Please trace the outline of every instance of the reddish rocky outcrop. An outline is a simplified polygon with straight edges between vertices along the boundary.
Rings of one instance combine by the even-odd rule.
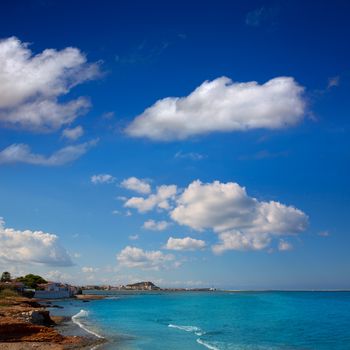
[[[15,298],[5,298],[0,300],[0,350],[5,349],[25,349],[29,348],[46,349],[56,349],[54,350],[79,348],[85,342],[83,338],[79,337],[72,337],[62,336],[57,330],[52,327],[55,323],[51,318],[48,311],[35,301],[24,298]]]

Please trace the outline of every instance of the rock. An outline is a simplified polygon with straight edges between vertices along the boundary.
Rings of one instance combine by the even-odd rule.
[[[0,320],[0,341],[51,341],[58,342],[63,341],[64,337],[60,335],[57,331],[49,327],[42,326],[40,325],[36,325],[23,321],[13,318],[5,317]]]
[[[30,323],[38,325],[50,325],[54,324],[54,323],[50,317],[49,312],[50,311],[42,310],[32,310],[28,312],[23,312],[22,315],[25,320]]]

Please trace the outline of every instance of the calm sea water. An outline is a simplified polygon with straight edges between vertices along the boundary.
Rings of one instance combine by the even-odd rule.
[[[291,350],[307,349],[324,350],[350,350],[350,292],[241,292],[237,293],[219,292],[207,292],[165,293],[110,294],[110,298],[86,303],[79,301],[63,301],[59,303],[65,308],[55,312],[75,316],[75,321],[88,330],[111,340],[103,349],[110,350],[114,349],[125,350],[139,349],[146,350],[173,350],[177,349],[194,350],[216,349],[223,350],[274,350],[278,349]]]

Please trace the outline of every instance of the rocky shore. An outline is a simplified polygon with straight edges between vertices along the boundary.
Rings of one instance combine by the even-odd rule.
[[[92,346],[101,343],[101,340],[92,339],[88,337],[70,336],[64,336],[60,334],[57,325],[63,318],[50,317],[50,313],[40,304],[36,300],[20,297],[9,297],[0,299],[0,350],[20,350],[29,349],[57,350],[80,349],[91,349]]]

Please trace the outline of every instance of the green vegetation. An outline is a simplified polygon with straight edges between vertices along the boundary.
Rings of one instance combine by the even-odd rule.
[[[20,282],[24,283],[26,287],[33,288],[31,289],[36,289],[38,285],[43,283],[47,283],[47,281],[40,276],[38,275],[30,274],[25,275],[27,276],[17,278],[17,281]]]
[[[1,278],[1,282],[10,282],[11,280],[11,274],[9,272],[5,271],[4,273],[3,271]]]
[[[18,297],[19,295],[15,290],[8,288],[1,290],[0,293],[0,299],[10,297]]]

